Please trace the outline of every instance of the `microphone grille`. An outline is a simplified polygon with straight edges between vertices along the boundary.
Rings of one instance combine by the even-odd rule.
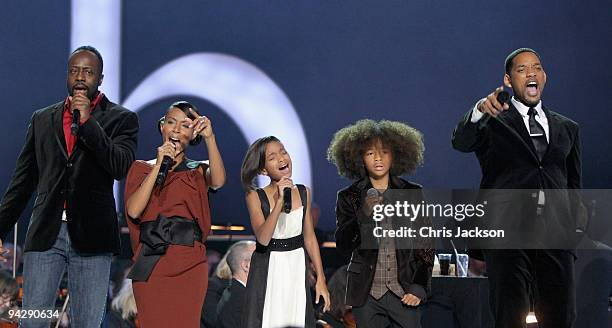
[[[378,190],[374,188],[371,188],[367,190],[367,196],[370,197],[376,197],[380,195]]]
[[[502,104],[508,103],[510,98],[509,93],[505,91],[500,91],[502,92],[498,93],[497,98],[496,96],[497,101],[501,103]]]

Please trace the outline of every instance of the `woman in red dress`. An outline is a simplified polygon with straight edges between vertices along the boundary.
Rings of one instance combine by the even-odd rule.
[[[204,242],[210,230],[211,224],[208,200],[208,188],[218,189],[225,183],[225,170],[221,156],[217,147],[210,120],[198,114],[194,106],[183,101],[171,105],[158,125],[162,138],[162,144],[157,150],[157,159],[149,161],[135,161],[126,178],[125,204],[135,263],[128,277],[133,280],[133,286],[140,322],[143,328],[162,327],[199,327],[200,317],[208,282],[208,269]],[[210,161],[194,161],[186,158],[185,150],[188,145],[198,144],[204,139]],[[167,176],[160,177],[159,173],[168,164]]]

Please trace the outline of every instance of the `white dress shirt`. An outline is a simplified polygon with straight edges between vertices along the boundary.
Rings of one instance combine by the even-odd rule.
[[[541,125],[544,130],[547,142],[550,142],[549,137],[549,127],[547,118],[542,108],[542,101],[539,101],[535,108],[537,114],[534,119]],[[521,116],[528,132],[530,131],[529,126],[529,117],[528,113],[529,107],[520,102],[514,97],[512,97],[511,101],[515,108],[517,109]],[[472,115],[470,120],[472,123],[476,123],[486,115],[477,109],[480,104],[485,99],[481,99],[481,100],[477,102],[472,111]]]
[[[246,282],[244,282],[241,280],[235,277],[232,277],[235,279],[239,282],[245,287],[246,287]]]

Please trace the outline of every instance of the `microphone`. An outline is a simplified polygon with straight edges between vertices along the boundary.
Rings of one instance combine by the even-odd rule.
[[[504,91],[502,91],[496,95],[496,100],[503,105],[504,104],[509,104],[510,97],[508,92]]]
[[[171,167],[173,161],[172,160],[169,156],[164,156],[161,163],[159,171],[156,178],[155,185],[156,186],[158,186],[163,185],[170,167]]]
[[[509,105],[510,97],[509,93],[506,91],[501,91],[501,92],[497,94],[496,99],[498,102],[502,104],[502,105],[507,104]],[[491,116],[487,114],[482,120],[482,123],[480,124],[486,125],[491,117]]]
[[[378,190],[374,188],[369,188],[371,189],[368,189],[366,194],[367,196],[367,198],[374,198],[374,197],[378,198],[380,195],[379,191]],[[373,220],[376,228],[379,228],[379,225],[377,220]],[[377,244],[380,244],[380,238],[376,238]]]
[[[378,190],[374,188],[371,188],[367,190],[367,197],[377,197],[379,196],[379,192]]]
[[[80,118],[80,111],[73,109],[72,116],[72,120],[70,130],[71,128],[71,134],[74,136],[76,136],[79,128]]]
[[[371,188],[367,190],[367,197],[365,198],[376,198],[378,200],[379,196],[380,198],[380,193],[377,189],[373,188]]]
[[[287,214],[291,213],[292,201],[291,188],[287,187],[286,186],[283,190],[283,211]]]

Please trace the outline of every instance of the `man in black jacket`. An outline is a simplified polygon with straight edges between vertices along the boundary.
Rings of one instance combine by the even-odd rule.
[[[552,240],[559,235],[550,231],[572,234],[576,228],[569,215],[562,215],[566,203],[554,201],[553,197],[581,187],[581,151],[578,123],[543,107],[541,98],[547,78],[539,56],[533,49],[521,48],[514,51],[506,58],[505,65],[504,85],[498,88],[471,108],[455,129],[452,140],[454,148],[463,152],[475,152],[482,170],[481,189],[511,189],[536,190],[531,200],[519,197],[522,201],[509,203],[501,201],[491,206],[491,210],[502,214],[498,223],[507,227],[546,225],[543,231],[547,232],[530,241]],[[530,297],[535,298],[535,311],[540,327],[571,328],[575,321],[574,258],[571,249],[563,249],[567,244],[560,243],[558,249],[539,249],[532,244],[528,245],[530,249],[490,249],[484,251],[491,290],[490,299],[497,327],[524,327],[526,316],[530,308]],[[505,86],[512,89],[513,97],[506,105],[496,99]],[[521,229],[526,234],[532,233],[531,229]],[[574,213],[576,209],[569,209],[567,213]],[[492,192],[498,196],[504,193]]]
[[[67,82],[68,95],[65,100],[34,112],[28,127],[25,144],[20,154],[10,183],[0,205],[0,238],[4,239],[21,215],[33,192],[37,194],[26,238],[24,260],[24,292],[23,305],[25,309],[40,310],[54,308],[57,288],[64,271],[68,271],[71,300],[70,313],[71,323],[76,327],[99,327],[104,314],[112,253],[120,253],[119,234],[112,184],[125,176],[134,159],[137,141],[138,121],[136,114],[108,100],[98,89],[103,79],[103,60],[98,51],[89,45],[75,50],[68,59]],[[23,320],[22,327],[45,327],[49,323],[39,320]]]
[[[251,256],[255,249],[255,242],[251,241],[239,241],[231,246],[228,251],[227,260],[229,266],[232,273],[232,279],[229,286],[225,290],[217,307],[217,319],[218,323],[217,327],[222,328],[240,328],[241,317],[243,312],[246,289],[246,285],[248,278]]]

